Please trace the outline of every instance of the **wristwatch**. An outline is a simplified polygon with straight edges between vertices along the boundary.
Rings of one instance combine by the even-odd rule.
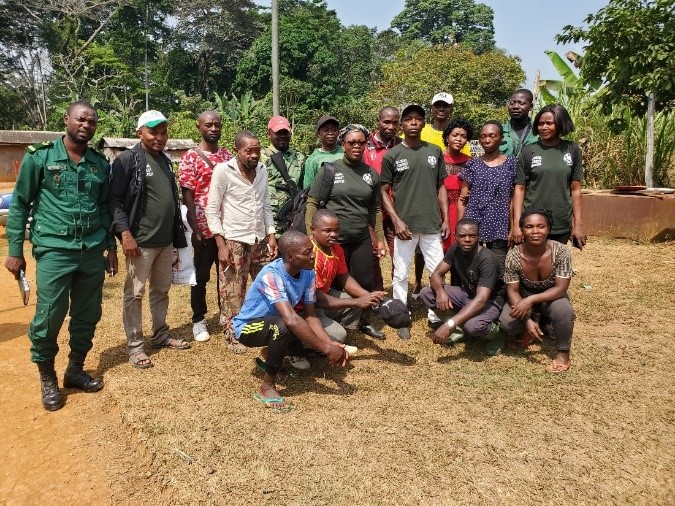
[[[456,324],[452,318],[450,319],[449,319],[444,323],[449,326],[451,330],[454,330],[456,328]]]

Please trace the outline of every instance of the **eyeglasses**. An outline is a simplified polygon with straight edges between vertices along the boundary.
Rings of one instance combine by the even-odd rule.
[[[350,140],[352,141],[345,141],[345,144],[351,147],[352,146],[358,146],[356,147],[364,146],[366,145],[366,141]]]

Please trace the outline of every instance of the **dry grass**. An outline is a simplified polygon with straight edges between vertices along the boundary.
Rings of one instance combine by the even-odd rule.
[[[329,368],[323,359],[312,359],[312,369],[284,380],[282,393],[295,405],[291,413],[280,415],[265,409],[250,397],[261,380],[253,365],[254,349],[242,357],[227,353],[220,339],[194,344],[191,352],[162,351],[153,355],[155,369],[140,371],[128,366],[121,320],[122,275],[106,283],[103,320],[97,333],[94,354],[100,355],[99,370],[105,376],[108,394],[116,399],[123,424],[153,456],[152,468],[159,489],[171,490],[169,502],[184,504],[460,504],[675,504],[675,369],[672,364],[673,323],[675,319],[675,244],[648,245],[619,241],[594,240],[583,253],[574,252],[576,275],[571,294],[577,315],[571,372],[563,375],[548,375],[544,369],[554,351],[549,343],[487,359],[478,342],[449,349],[435,346],[429,340],[423,311],[417,306],[412,340],[403,343],[390,328],[385,342],[377,342],[354,333],[348,339],[362,350],[347,369]],[[173,287],[171,294],[170,321],[174,336],[191,338],[189,287]],[[211,333],[217,334],[217,318],[210,318]],[[111,438],[122,427],[111,427]]]

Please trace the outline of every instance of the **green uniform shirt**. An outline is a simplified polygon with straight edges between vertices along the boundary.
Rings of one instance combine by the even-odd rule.
[[[319,168],[323,162],[332,162],[343,158],[344,149],[340,146],[336,146],[334,150],[327,152],[323,151],[318,148],[313,151],[305,162],[302,188],[309,188],[314,180]]]
[[[136,240],[139,246],[148,248],[163,247],[172,244],[175,209],[174,197],[172,183],[173,174],[161,155],[155,156],[146,151],[145,155],[146,161],[146,202],[145,211],[140,220]]]
[[[114,238],[108,234],[111,224],[107,203],[109,188],[110,166],[104,156],[88,147],[78,164],[70,159],[63,143],[63,137],[55,140],[29,146],[20,167],[14,191],[6,228],[9,246],[9,256],[23,256],[23,244],[29,212],[33,219],[30,229],[30,239],[34,246],[75,250],[102,250],[114,244]]]
[[[525,167],[524,155],[521,153],[515,184],[526,186],[524,209],[531,208],[540,208],[552,210],[552,234],[561,234],[569,232],[572,228],[572,202],[570,186],[573,181],[583,181],[583,173],[581,156],[573,156],[573,150],[579,153],[579,148],[569,141],[563,140],[555,147],[544,146],[540,141],[527,148],[532,150],[531,167]]]
[[[421,146],[414,148],[408,147],[401,143],[391,148],[383,157],[380,179],[381,185],[387,183],[392,185],[394,197],[394,206],[397,214],[406,224],[413,233],[426,234],[439,233],[442,217],[439,206],[438,197],[438,188],[443,185],[443,181],[447,174],[444,164],[442,152],[438,146],[422,141]]]
[[[513,156],[517,158],[522,150],[522,146],[537,143],[539,139],[537,134],[533,134],[531,121],[526,129],[526,134],[521,143],[521,140],[517,133],[512,129],[510,121],[502,124],[503,132],[503,139],[499,148],[500,152],[508,156]]]
[[[268,185],[270,197],[270,206],[276,223],[276,217],[278,212],[289,197],[289,193],[281,189],[277,189],[277,185],[281,186],[285,185],[285,181],[271,161],[270,157],[278,151],[274,146],[270,146],[261,151],[260,162],[264,164],[267,169],[268,177]],[[289,177],[300,186],[300,177],[305,158],[303,154],[289,148],[283,155]],[[283,230],[278,223],[277,230]]]
[[[368,228],[370,215],[374,215],[379,206],[380,187],[377,172],[363,162],[355,166],[349,166],[342,160],[333,161],[335,168],[334,184],[326,207],[338,216],[340,224],[340,242],[352,242],[364,240],[369,234]],[[319,199],[323,180],[324,168],[323,165],[319,170],[309,190],[309,196]]]

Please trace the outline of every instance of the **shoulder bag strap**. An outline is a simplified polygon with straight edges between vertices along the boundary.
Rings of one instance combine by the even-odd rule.
[[[193,147],[194,150],[204,161],[213,171],[214,166],[213,162],[211,162],[203,151],[197,147]]]
[[[322,182],[321,190],[319,198],[319,208],[325,208],[330,198],[331,193],[333,188],[335,172],[335,165],[328,162],[323,163],[324,172]]]
[[[291,179],[287,169],[285,161],[282,153],[279,151],[271,155],[270,160],[282,177],[284,181],[287,186],[291,198],[295,198],[295,197],[299,192],[298,185]]]

